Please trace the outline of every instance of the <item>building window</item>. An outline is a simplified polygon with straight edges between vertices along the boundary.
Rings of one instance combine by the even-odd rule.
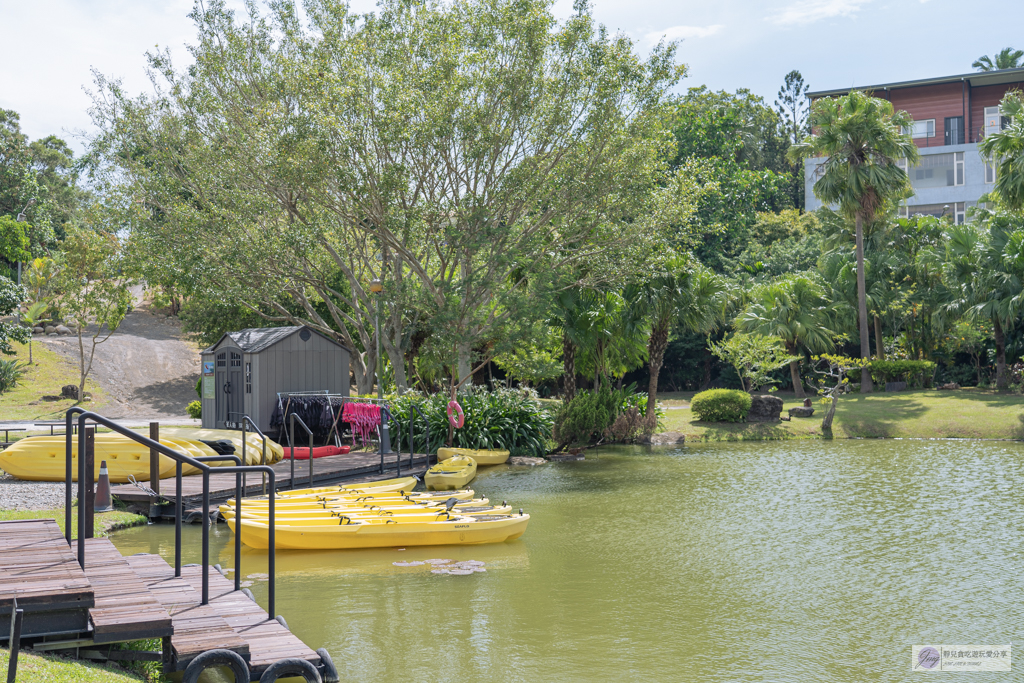
[[[914,139],[935,137],[935,119],[925,119],[927,120],[914,121],[911,127],[903,129],[904,134],[909,134]]]
[[[242,364],[241,359],[241,355],[233,352],[229,355],[231,356],[231,364],[230,362],[231,367],[241,367]]]
[[[994,184],[997,176],[996,163],[995,161],[991,162],[984,162],[985,170],[985,178],[984,180],[985,184]]]
[[[245,393],[250,394],[252,393],[252,373],[251,362],[245,362]]]
[[[221,353],[217,355],[217,367],[226,367],[226,353]]]
[[[919,189],[964,185],[963,165],[964,159],[962,152],[952,153],[930,155],[922,155],[917,165],[909,169],[908,173],[913,187]]]
[[[966,220],[965,202],[958,202],[953,206],[954,216],[954,222],[958,225],[963,225]]]
[[[1002,115],[998,106],[984,107],[984,133],[986,136],[1004,129],[1009,125],[1009,121],[1008,117]]]
[[[964,223],[965,209],[965,203],[961,202],[956,203],[942,204],[926,204],[907,206],[901,206],[899,210],[901,217],[908,217],[920,215],[933,216],[937,218],[946,218],[959,224]]]

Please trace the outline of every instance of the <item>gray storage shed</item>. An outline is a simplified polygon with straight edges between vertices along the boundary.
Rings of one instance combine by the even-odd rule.
[[[270,427],[270,420],[280,392],[322,391],[347,396],[350,390],[350,351],[339,343],[308,327],[255,328],[226,333],[219,341],[202,352],[202,428],[241,428],[242,415],[247,414],[265,433]]]

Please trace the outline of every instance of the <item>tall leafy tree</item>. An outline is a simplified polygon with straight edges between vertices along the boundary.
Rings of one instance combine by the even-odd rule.
[[[789,363],[794,390],[798,397],[805,397],[797,355],[801,346],[813,354],[823,353],[833,348],[831,321],[828,301],[825,297],[823,288],[815,281],[803,275],[789,275],[760,287],[753,292],[752,300],[736,319],[736,326],[739,331],[777,338],[783,342],[787,351],[794,358]]]
[[[674,322],[689,332],[709,333],[722,319],[725,306],[726,284],[724,280],[689,257],[677,256],[667,260],[664,265],[642,283],[627,288],[625,296],[633,316],[646,322],[649,327],[647,346],[649,377],[647,412],[648,428],[653,430],[656,423],[656,401],[659,377],[669,339],[669,334]]]
[[[808,132],[807,125],[809,110],[809,104],[807,96],[809,85],[805,83],[801,73],[797,70],[793,70],[786,75],[782,86],[777,94],[777,98],[774,103],[782,121],[782,125],[792,144],[800,143]]]
[[[992,71],[1006,69],[1019,68],[1024,57],[1024,51],[1015,49],[1007,46],[997,53],[994,60],[990,57],[986,55],[981,57],[972,63],[972,67],[980,71]]]
[[[820,99],[813,104],[809,122],[812,132],[804,141],[790,147],[790,158],[795,161],[812,156],[825,157],[817,165],[816,173],[818,178],[813,187],[814,195],[825,204],[837,204],[843,214],[854,220],[857,268],[858,321],[862,358],[870,358],[870,350],[864,258],[864,225],[871,222],[888,201],[906,196],[911,190],[908,176],[897,163],[904,158],[912,166],[918,159],[918,149],[904,129],[913,123],[907,112],[895,112],[890,102],[855,91],[843,97]],[[866,365],[861,370],[861,391],[866,393],[872,390],[870,370]]]

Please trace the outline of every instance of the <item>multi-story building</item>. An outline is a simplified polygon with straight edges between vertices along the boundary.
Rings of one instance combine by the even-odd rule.
[[[991,190],[995,179],[995,169],[984,162],[978,150],[978,143],[986,135],[1005,127],[1007,121],[1000,115],[999,104],[1008,90],[1024,88],[1024,67],[854,88],[891,101],[895,109],[907,111],[914,121],[911,134],[920,151],[920,162],[907,170],[915,192],[900,210],[903,215],[922,214],[950,216],[960,224],[965,220],[966,210],[977,203],[979,198]],[[821,159],[810,158],[805,161],[806,210],[813,210],[822,206],[812,191]],[[848,94],[851,88],[808,93],[811,100]]]

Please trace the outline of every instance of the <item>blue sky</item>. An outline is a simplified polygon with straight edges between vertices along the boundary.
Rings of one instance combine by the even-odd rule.
[[[627,33],[644,53],[663,36],[680,40],[679,59],[691,68],[683,87],[705,84],[716,90],[746,87],[772,102],[786,72],[798,68],[813,89],[828,89],[969,72],[972,61],[1010,45],[1024,49],[1024,2],[1003,0],[976,3],[948,0],[729,0],[700,1],[640,0],[593,0],[595,17],[611,29]],[[188,17],[192,0],[0,0],[0,25],[3,29],[3,61],[0,67],[0,106],[21,113],[23,129],[34,139],[54,132],[70,139],[75,132],[89,130],[88,97],[82,90],[91,84],[91,68],[122,81],[131,92],[148,89],[144,53],[155,46],[170,47],[180,65],[188,57],[183,47],[195,35]],[[560,0],[554,5],[557,16],[565,16],[572,11],[572,0]],[[375,0],[351,0],[355,11],[372,11]]]

